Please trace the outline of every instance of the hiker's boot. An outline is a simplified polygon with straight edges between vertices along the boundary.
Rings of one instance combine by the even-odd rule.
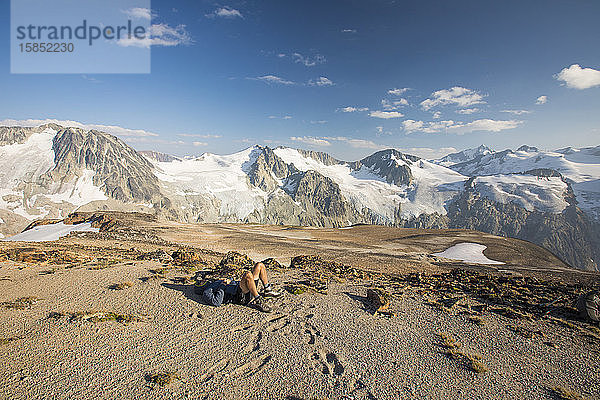
[[[276,290],[270,285],[266,287],[265,287],[261,294],[265,297],[280,297],[282,294],[282,292]]]
[[[272,308],[268,305],[266,300],[263,296],[258,296],[250,303],[251,307],[263,312],[268,313],[272,312]]]

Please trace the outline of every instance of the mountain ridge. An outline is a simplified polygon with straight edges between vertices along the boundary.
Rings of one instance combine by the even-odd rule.
[[[564,150],[566,154],[555,152],[544,152],[529,146],[495,152],[483,145],[452,157],[461,161],[448,166],[449,158],[430,161],[392,149],[381,150],[359,160],[349,162],[336,159],[327,153],[283,147],[252,146],[240,152],[224,156],[207,153],[197,157],[181,158],[158,152],[138,152],[116,137],[98,131],[52,126],[32,128],[0,128],[0,154],[6,159],[0,163],[0,218],[11,223],[0,223],[0,234],[7,235],[34,219],[59,217],[75,210],[113,209],[150,212],[163,218],[188,222],[237,222],[338,227],[362,223],[395,226],[467,228],[529,240],[541,244],[573,265],[583,269],[597,269],[600,258],[600,244],[589,238],[597,232],[596,210],[600,210],[600,190],[596,190],[595,181],[600,178],[600,171],[593,162],[597,156],[593,148]],[[14,173],[18,161],[30,164],[24,173]]]

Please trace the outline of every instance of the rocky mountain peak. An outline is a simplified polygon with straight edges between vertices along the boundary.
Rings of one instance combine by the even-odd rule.
[[[521,145],[517,150],[517,151],[532,152],[537,152],[540,150],[536,147],[525,145]]]
[[[386,179],[387,182],[398,186],[412,184],[413,178],[410,166],[421,158],[406,154],[394,149],[385,149],[377,152],[359,161],[348,163],[351,169],[357,171],[364,167],[369,169],[374,173]]]
[[[106,195],[114,199],[127,202],[160,202],[161,197],[157,179],[153,172],[153,166],[149,161],[118,138],[105,133],[93,130],[88,131],[78,128],[66,128],[59,131],[53,139],[53,148],[55,156],[55,168],[49,172],[52,180],[57,181],[69,180],[71,176],[80,174],[82,169],[88,169],[95,172],[93,180],[94,185],[103,188]]]
[[[177,160],[179,160],[179,158],[165,153],[154,151],[139,151],[140,155],[141,154],[152,161],[159,162],[169,162]]]

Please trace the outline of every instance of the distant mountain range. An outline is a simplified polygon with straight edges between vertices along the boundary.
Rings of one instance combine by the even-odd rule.
[[[530,146],[496,152],[483,145],[429,161],[391,149],[377,152],[361,160],[352,162],[340,161],[325,153],[282,147],[274,148],[255,146],[231,155],[204,154],[194,158],[180,158],[156,152],[137,152],[118,138],[102,132],[49,124],[38,127],[0,127],[0,236],[14,234],[35,219],[62,217],[74,210],[108,209],[151,212],[168,219],[190,222],[243,222],[338,227],[361,223],[424,228],[466,228],[528,240],[544,246],[578,269],[598,270],[600,255],[600,147],[576,149],[570,148],[547,152]]]

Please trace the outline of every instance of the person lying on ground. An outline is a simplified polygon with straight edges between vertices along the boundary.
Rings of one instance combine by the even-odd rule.
[[[271,312],[272,308],[266,302],[265,297],[276,297],[281,294],[275,291],[272,287],[269,281],[265,265],[259,262],[254,265],[253,270],[244,272],[239,282],[226,279],[211,282],[201,287],[202,298],[208,305],[219,306],[226,303],[233,303],[252,307],[264,312]],[[260,281],[263,286],[262,294],[257,291]]]

